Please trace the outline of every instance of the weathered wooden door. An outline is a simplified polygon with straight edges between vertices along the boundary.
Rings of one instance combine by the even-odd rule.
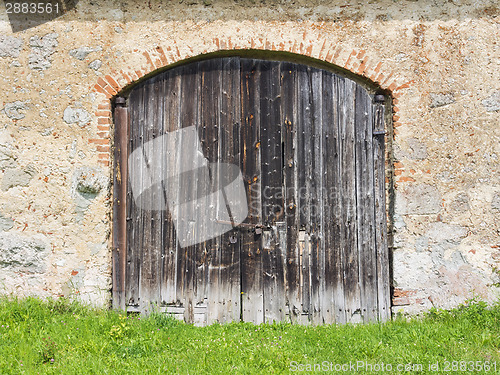
[[[149,310],[152,305],[183,317],[186,321],[201,324],[243,320],[257,323],[287,320],[300,323],[336,323],[385,320],[390,316],[388,256],[386,238],[384,171],[383,103],[373,101],[374,95],[355,81],[330,71],[290,62],[227,57],[194,62],[168,70],[137,85],[128,96],[128,117],[124,108],[116,108],[117,133],[116,146],[117,173],[126,180],[117,180],[115,194],[115,245],[115,304],[139,311]],[[209,194],[222,189],[220,174],[214,172],[221,163],[235,165],[241,174],[246,216],[241,224],[230,218],[228,230],[186,244],[185,233],[196,237],[207,220],[225,221],[205,207],[221,207],[241,212],[241,202],[229,202],[226,195]],[[213,167],[207,176],[191,175],[180,187],[166,183],[165,175],[186,174],[183,165],[202,165],[204,160]],[[172,194],[197,202],[187,224],[179,222],[189,215],[172,202]],[[185,142],[159,142],[154,139],[183,130]],[[149,204],[141,204],[136,195],[140,184],[149,188],[143,190]],[[188,129],[195,129],[196,139],[186,137]],[[183,225],[190,230],[181,233],[179,229]]]

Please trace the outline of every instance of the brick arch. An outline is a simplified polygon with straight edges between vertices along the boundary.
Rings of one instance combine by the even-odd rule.
[[[145,76],[150,75],[171,65],[195,56],[217,52],[243,50],[281,51],[313,58],[342,68],[371,81],[390,94],[393,99],[393,104],[397,104],[398,91],[408,87],[412,82],[397,82],[394,72],[386,68],[383,63],[375,57],[367,55],[366,51],[362,49],[354,49],[347,54],[339,44],[333,45],[325,38],[323,43],[295,40],[284,42],[276,43],[263,38],[252,38],[244,43],[240,41],[234,41],[230,38],[215,38],[204,44],[205,49],[200,53],[195,53],[192,46],[184,45],[180,48],[176,43],[168,45],[159,45],[154,48],[142,51],[135,50],[135,56],[139,56],[138,63],[132,66],[124,66],[98,79],[92,89],[99,95],[98,109],[95,113],[97,120],[97,138],[89,139],[90,143],[96,144],[98,163],[109,167],[110,161],[110,128],[112,121],[112,113],[111,102],[114,97]],[[399,126],[397,112],[398,108],[393,106],[393,127]]]

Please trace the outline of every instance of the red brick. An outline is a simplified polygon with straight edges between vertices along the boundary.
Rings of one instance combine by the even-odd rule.
[[[312,44],[306,49],[306,53],[304,53],[308,56],[311,56],[312,54],[313,46]]]
[[[110,124],[110,120],[109,117],[102,117],[98,118],[98,124],[104,125],[105,124]]]
[[[110,146],[104,146],[98,145],[96,148],[97,152],[109,152],[110,150]]]
[[[328,52],[325,59],[328,62],[332,62],[334,57],[333,58],[333,53],[332,51],[328,51]]]
[[[110,110],[111,108],[111,104],[108,102],[104,103],[102,103],[98,105],[98,110]]]
[[[109,75],[106,75],[105,77],[111,87],[117,91],[119,91],[121,88],[117,82]]]
[[[335,52],[334,56],[334,60],[336,60],[339,56],[342,50],[342,47],[340,46],[338,46]]]
[[[322,60],[324,55],[324,51],[326,47],[326,39],[325,39],[320,51],[318,58],[321,60]]]
[[[98,125],[97,128],[97,130],[102,131],[108,131],[110,130],[110,126],[108,125]]]
[[[95,116],[100,117],[110,117],[111,113],[111,111],[109,110],[100,110],[95,112]]]
[[[96,91],[105,95],[106,95],[107,98],[109,98],[113,95],[111,95],[104,89],[99,85],[97,84],[95,85],[94,86],[94,87]]]
[[[393,305],[396,306],[401,306],[410,305],[410,301],[409,298],[405,297],[401,297],[399,298],[393,298]]]
[[[410,177],[402,176],[404,177],[400,177],[398,181],[401,182],[415,182],[416,180],[414,178]]]
[[[143,53],[143,54],[146,58],[147,62],[150,64],[152,69],[155,70],[156,68],[148,52],[146,51],[144,52]]]
[[[109,140],[108,138],[104,139],[100,138],[102,139],[89,139],[89,143],[92,143],[101,145],[105,145],[109,144]]]
[[[109,155],[108,153],[102,154],[104,153],[100,153],[99,155],[98,153],[98,159],[105,160],[109,160]]]
[[[97,132],[97,135],[101,138],[109,138],[109,133],[108,131],[104,131],[102,132]]]
[[[162,47],[160,46],[159,46],[155,49],[158,51],[161,61],[164,66],[168,64],[168,60],[164,52]]]
[[[97,162],[105,166],[109,166],[110,164],[109,160],[98,160]]]

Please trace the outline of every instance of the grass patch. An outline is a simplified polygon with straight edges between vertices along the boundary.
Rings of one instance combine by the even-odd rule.
[[[49,300],[0,297],[0,374],[259,374],[308,373],[314,364],[322,365],[321,370],[341,370],[338,366],[344,364],[345,373],[380,373],[380,366],[392,365],[392,373],[500,373],[500,304],[489,306],[479,301],[472,301],[451,311],[433,309],[423,317],[410,319],[399,317],[385,324],[304,327],[285,324],[254,325],[247,323],[236,323],[199,328],[179,322],[166,315],[154,315],[144,318],[106,310],[96,310],[65,299]],[[439,364],[439,371],[432,371],[428,365]],[[402,368],[397,365],[409,365]]]

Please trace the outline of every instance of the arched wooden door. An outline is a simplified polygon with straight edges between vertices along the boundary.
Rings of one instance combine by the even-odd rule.
[[[374,95],[355,81],[329,71],[290,62],[227,57],[189,63],[163,72],[137,85],[127,98],[128,111],[121,103],[116,109],[116,162],[115,218],[114,289],[115,305],[138,311],[150,310],[152,303],[162,310],[182,316],[186,321],[201,324],[242,320],[256,323],[278,321],[333,323],[385,320],[390,316],[388,256],[386,237],[384,170],[383,103],[374,101]],[[192,166],[193,160],[213,166],[223,163],[235,165],[240,172],[247,206],[242,212],[241,202],[228,202],[226,195],[213,194],[203,203],[202,198],[222,187],[215,179],[213,168],[202,183],[194,176],[180,187],[165,183],[165,176],[185,173],[184,162]],[[210,220],[224,222],[207,207],[221,207],[247,214],[242,223],[232,223],[227,231],[185,246],[184,233],[196,234]],[[199,201],[186,220],[168,194],[187,196],[186,201]],[[149,207],[137,203],[137,186],[153,187],[152,179],[158,183],[146,193]],[[155,142],[160,137],[180,131],[187,142]],[[195,131],[196,139],[186,137],[188,128]],[[180,233],[181,224],[189,230]]]

